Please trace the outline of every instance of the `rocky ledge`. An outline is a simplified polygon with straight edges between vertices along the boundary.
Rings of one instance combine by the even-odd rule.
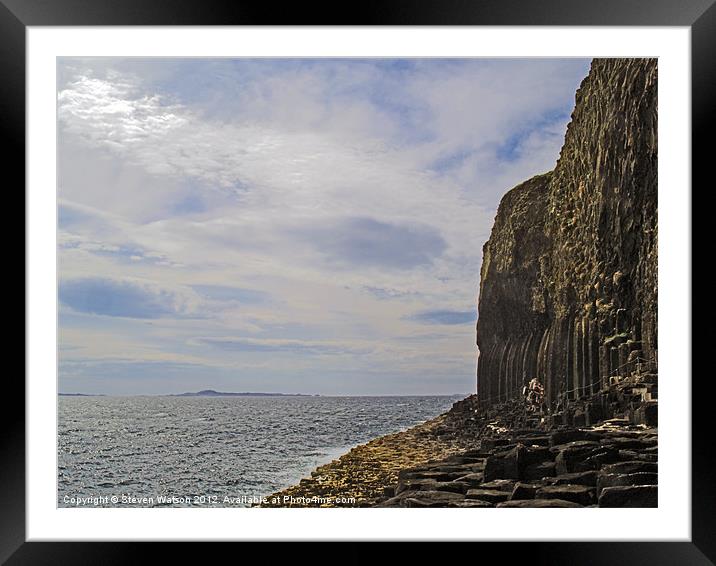
[[[451,456],[402,470],[396,483],[386,490],[386,496],[375,504],[383,507],[657,507],[658,453],[657,429],[643,424],[635,424],[627,418],[613,418],[591,426],[578,427],[572,426],[545,427],[546,420],[525,413],[523,405],[515,400],[482,412],[470,405],[477,400],[468,398],[449,415],[446,423],[459,430],[469,418],[468,428],[481,431],[472,448]],[[513,426],[520,421],[524,426]]]

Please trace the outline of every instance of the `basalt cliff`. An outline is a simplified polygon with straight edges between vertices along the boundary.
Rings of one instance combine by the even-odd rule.
[[[478,361],[476,394],[455,403],[449,412],[409,430],[373,440],[313,472],[298,485],[273,495],[273,506],[480,507],[654,507],[658,505],[657,236],[657,63],[655,59],[596,59],[577,92],[575,107],[555,169],[526,181],[509,191],[500,202],[490,238],[483,249],[477,328]],[[521,389],[532,377],[539,377],[546,390],[543,404],[526,402]]]
[[[647,377],[649,396],[656,396],[657,310],[657,59],[595,59],[576,94],[576,103],[555,170],[525,181],[508,192],[500,203],[489,241],[484,245],[478,308],[477,339],[478,349],[477,389],[480,402],[489,405],[518,396],[527,380],[537,376],[544,383],[546,404],[554,409],[569,399],[578,399],[606,390],[614,380],[637,374]]]

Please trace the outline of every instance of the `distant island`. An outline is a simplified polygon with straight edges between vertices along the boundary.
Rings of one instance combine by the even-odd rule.
[[[260,392],[221,392],[213,390],[203,390],[196,392],[187,392],[179,394],[174,394],[169,396],[188,397],[216,397],[220,396],[222,397],[226,396],[233,397],[251,397],[282,396],[304,396],[308,397],[312,396],[316,397],[320,395],[300,394],[272,393]]]
[[[85,397],[104,396],[103,394],[95,394],[75,393],[63,393],[61,392],[57,394],[60,396]]]

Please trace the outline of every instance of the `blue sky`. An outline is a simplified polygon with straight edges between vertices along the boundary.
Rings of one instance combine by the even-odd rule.
[[[198,389],[362,395],[468,393],[475,390],[475,327],[481,253],[502,194],[521,181],[554,167],[574,102],[574,94],[590,65],[582,59],[214,59],[66,58],[58,59],[58,119],[59,391],[116,394],[175,393]]]

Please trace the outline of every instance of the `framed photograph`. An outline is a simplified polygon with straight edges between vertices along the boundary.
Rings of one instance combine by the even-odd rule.
[[[716,10],[709,1],[558,4],[421,2],[408,11],[397,3],[363,4],[352,18],[304,8],[279,13],[258,4],[158,3],[0,0],[5,138],[11,141],[7,164],[26,188],[26,368],[24,385],[9,382],[10,394],[26,403],[5,425],[1,558],[11,564],[128,560],[140,541],[463,541],[509,543],[511,553],[544,564],[636,562],[713,564],[714,492],[708,450],[692,450],[708,427],[705,395],[691,399],[691,178],[703,167],[705,146],[691,140],[710,126]]]

